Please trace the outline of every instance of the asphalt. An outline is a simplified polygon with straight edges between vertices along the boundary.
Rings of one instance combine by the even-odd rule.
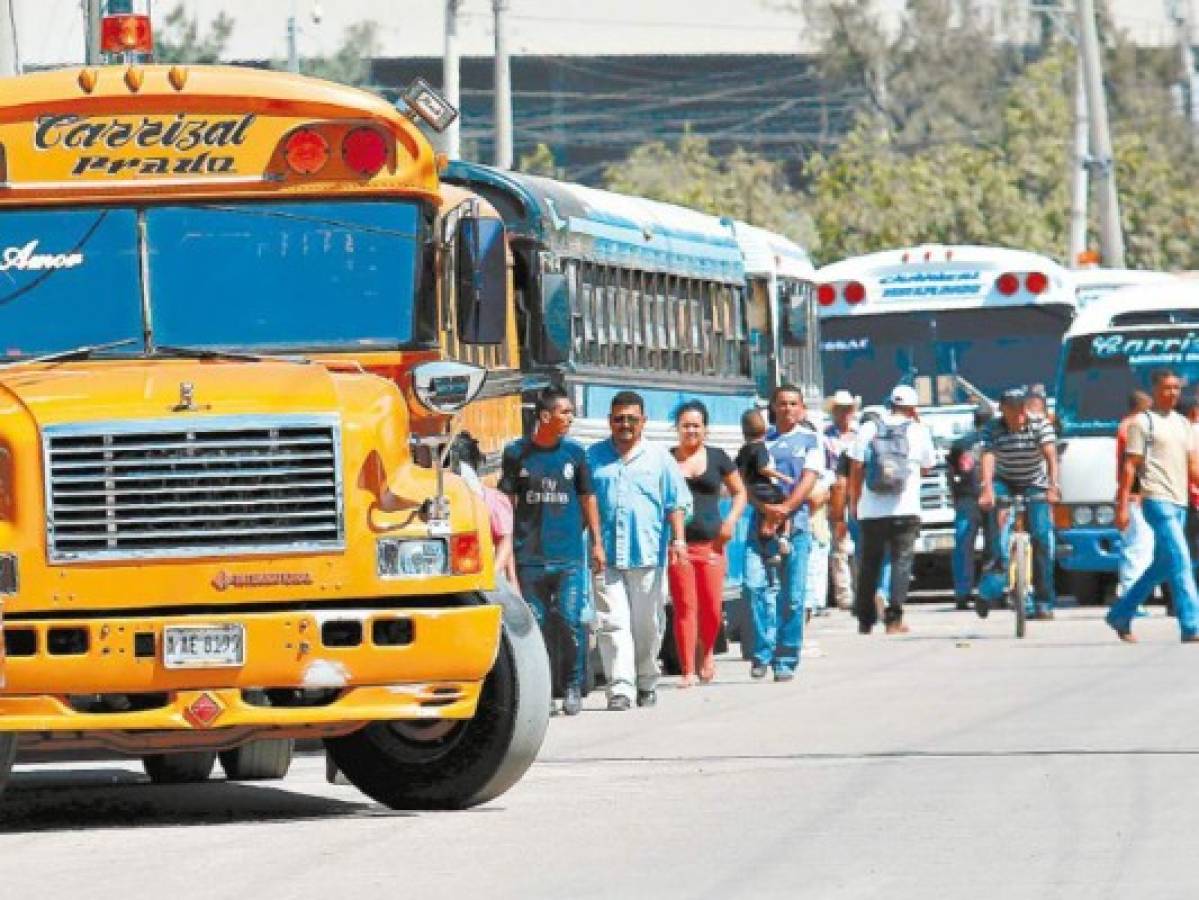
[[[464,813],[408,814],[382,809],[347,786],[325,784],[322,758],[301,757],[283,782],[163,787],[146,785],[136,764],[54,765],[19,769],[0,807],[0,897],[258,897],[783,898],[1194,898],[1199,896],[1199,677],[1199,645],[1181,645],[1174,623],[1158,611],[1136,625],[1141,644],[1120,644],[1093,609],[1064,609],[1056,622],[1032,622],[1027,640],[1014,640],[1010,613],[996,613],[984,622],[941,603],[912,609],[910,635],[861,637],[845,612],[817,620],[809,632],[822,653],[808,653],[795,683],[751,682],[747,665],[731,655],[721,660],[717,683],[680,692],[667,679],[657,708],[609,714],[600,695],[588,696],[582,716],[554,719],[540,759],[518,787],[492,804]]]

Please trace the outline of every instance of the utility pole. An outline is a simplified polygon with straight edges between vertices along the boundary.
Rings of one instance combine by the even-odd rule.
[[[85,22],[86,33],[85,37],[86,61],[89,65],[99,65],[104,62],[100,38],[101,30],[102,0],[85,0],[85,7],[86,11]]]
[[[1171,6],[1171,12],[1177,32],[1179,59],[1181,74],[1180,78],[1183,114],[1188,120],[1193,132],[1199,130],[1199,88],[1192,48],[1192,15],[1191,0],[1174,0]]]
[[[1085,83],[1085,69],[1080,43],[1076,47],[1077,62],[1074,95],[1074,133],[1070,235],[1069,240],[1069,267],[1076,267],[1079,263],[1081,255],[1087,248],[1088,193],[1089,189],[1088,168],[1090,164],[1089,141],[1090,126]]]
[[[501,169],[511,169],[513,162],[513,141],[512,104],[509,63],[506,33],[506,17],[508,0],[493,0],[495,35],[494,65],[495,115],[496,146],[495,151],[495,165]]]
[[[1091,126],[1091,140],[1098,191],[1100,230],[1100,248],[1105,267],[1124,268],[1124,248],[1115,175],[1114,162],[1102,73],[1099,47],[1093,0],[1076,0],[1079,45],[1083,63]]]
[[[460,111],[460,52],[458,36],[458,14],[461,0],[445,0],[444,48],[443,59],[443,91],[448,102]],[[443,136],[445,151],[451,160],[459,159],[461,154],[460,139],[460,115],[446,130]]]
[[[297,0],[291,0],[290,7],[290,13],[287,20],[287,36],[288,72],[299,73],[300,69],[297,41],[298,24],[297,5]]]
[[[0,0],[0,76],[10,76],[18,74],[19,67],[17,59],[15,27],[13,23],[13,15],[12,0]]]

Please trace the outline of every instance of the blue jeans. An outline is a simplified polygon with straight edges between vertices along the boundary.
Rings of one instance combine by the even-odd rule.
[[[976,554],[977,539],[980,529],[984,535],[984,557],[990,557],[995,541],[995,517],[992,511],[981,511],[976,497],[963,497],[955,500],[954,537],[954,549],[952,557],[953,580],[955,599],[968,599],[975,590]]]
[[[562,696],[566,687],[582,688],[589,642],[587,619],[589,610],[586,586],[586,571],[580,566],[530,566],[517,564],[517,575],[522,595],[532,610],[540,628],[549,654],[554,696]]]
[[[1175,611],[1183,637],[1189,637],[1199,632],[1199,599],[1191,563],[1185,530],[1187,511],[1185,507],[1167,501],[1147,498],[1142,501],[1142,511],[1146,522],[1154,533],[1154,553],[1152,563],[1124,594],[1116,599],[1107,615],[1107,622],[1119,631],[1127,631],[1136,608],[1147,600],[1152,591],[1159,583],[1168,582],[1171,588]]]
[[[744,590],[753,628],[752,661],[754,665],[772,665],[777,672],[791,672],[798,666],[804,626],[804,606],[810,546],[810,533],[796,530],[791,534],[791,551],[777,567],[766,564],[767,556],[761,544],[751,536],[746,543]]]
[[[1034,600],[1037,609],[1052,610],[1055,603],[1053,570],[1054,560],[1054,535],[1051,506],[1043,489],[1033,488],[1015,489],[997,479],[994,486],[997,502],[1011,497],[1017,492],[1023,493],[1027,504],[1027,525],[1032,542],[1034,562],[1033,570]],[[1000,572],[1007,573],[1010,561],[1009,542],[1015,519],[1009,512],[998,537],[998,544],[994,551],[994,558]]]

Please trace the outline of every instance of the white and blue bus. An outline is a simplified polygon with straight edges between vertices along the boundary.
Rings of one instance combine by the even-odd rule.
[[[1097,268],[1076,269],[1071,272],[1075,285],[1078,308],[1083,309],[1092,302],[1124,288],[1142,285],[1153,285],[1173,282],[1179,279],[1177,275],[1167,272],[1152,270]]]
[[[1149,375],[1154,369],[1168,367],[1180,372],[1191,393],[1199,383],[1199,281],[1176,280],[1121,289],[1085,306],[1063,341],[1056,391],[1056,409],[1061,440],[1060,476],[1062,500],[1057,509],[1057,562],[1067,575],[1069,591],[1082,603],[1099,603],[1116,578],[1120,537],[1113,523],[1117,467],[1115,430],[1127,411],[1129,395],[1136,389],[1149,390]]]
[[[829,390],[845,388],[869,403],[882,403],[897,383],[911,384],[920,396],[922,420],[929,426],[942,451],[960,433],[972,427],[972,412],[981,401],[992,400],[1013,383],[1051,385],[1060,343],[1076,312],[1075,289],[1070,272],[1046,257],[1023,251],[991,247],[927,245],[870,254],[837,262],[817,270],[815,291],[821,336],[823,379]],[[920,556],[947,554],[953,547],[953,508],[947,475],[943,466],[926,478],[922,489],[923,527],[916,549]]]
[[[470,189],[488,200],[504,219],[512,251],[524,375],[529,392],[551,382],[570,392],[578,412],[572,436],[586,444],[609,436],[608,415],[611,398],[620,390],[635,389],[647,401],[645,438],[669,445],[676,441],[671,415],[682,400],[703,400],[710,413],[709,441],[734,455],[742,441],[738,419],[781,379],[795,379],[812,398],[820,395],[819,372],[815,362],[816,322],[809,305],[811,267],[801,249],[777,235],[741,228],[741,241],[732,221],[672,205],[456,160],[443,173],[444,180]],[[807,315],[809,348],[781,346],[778,324],[786,314],[797,325]],[[729,582],[740,581],[743,561],[734,546],[729,553]],[[746,246],[761,248],[746,270]]]

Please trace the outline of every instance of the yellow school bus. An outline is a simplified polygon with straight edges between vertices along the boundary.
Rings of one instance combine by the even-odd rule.
[[[220,760],[229,778],[277,777],[285,771],[294,738],[323,738],[332,763],[366,794],[392,807],[464,807],[495,797],[520,779],[541,745],[549,709],[548,668],[538,632],[521,601],[495,591],[486,511],[467,485],[440,466],[449,434],[481,393],[506,429],[520,417],[515,396],[466,359],[503,369],[516,363],[510,285],[501,223],[476,197],[440,186],[435,154],[416,122],[422,93],[406,112],[359,90],[292,75],[228,67],[115,66],[53,71],[0,80],[0,601],[4,654],[0,662],[0,785],[15,761],[89,749],[140,756],[155,782],[202,781]]]

